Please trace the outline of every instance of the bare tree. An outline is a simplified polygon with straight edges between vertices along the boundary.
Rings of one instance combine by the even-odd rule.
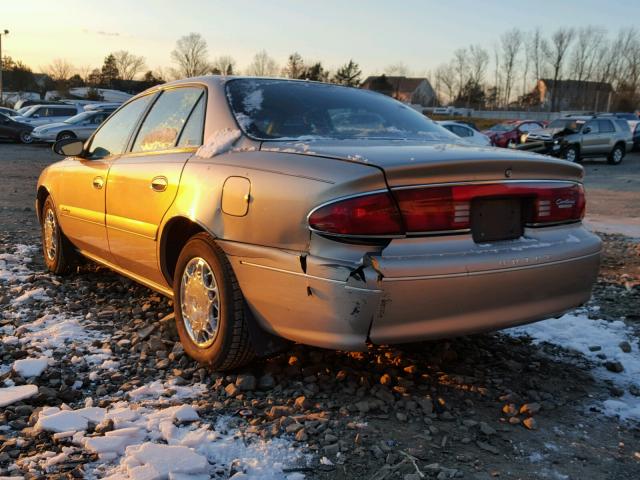
[[[484,48],[478,45],[471,45],[469,48],[469,55],[468,55],[471,72],[471,80],[475,83],[479,85],[484,81],[484,77],[489,60],[489,54]]]
[[[437,83],[442,84],[446,89],[446,94],[449,104],[454,100],[455,96],[456,74],[455,70],[451,64],[444,64],[437,68],[436,73],[436,79]]]
[[[493,102],[495,108],[500,107],[501,89],[501,80],[502,82],[501,73],[501,61],[500,48],[497,43],[493,45],[494,59],[494,68],[495,66],[494,75]]]
[[[575,32],[572,28],[560,28],[552,34],[550,44],[547,45],[545,53],[552,70],[553,80],[553,86],[551,92],[551,111],[556,111],[559,101],[562,97],[558,82],[562,78],[564,63],[570,46],[574,38]]]
[[[211,73],[225,75],[233,75],[236,62],[231,56],[227,55],[222,55],[216,58],[215,58],[211,65],[210,64]]]
[[[63,81],[68,79],[72,74],[74,70],[73,66],[70,62],[65,59],[58,58],[53,60],[50,64],[43,68],[44,72],[50,76],[52,80],[57,81]]]
[[[385,68],[384,73],[388,76],[408,76],[410,73],[408,66],[402,62],[399,62],[394,64],[390,65]]]
[[[207,43],[201,35],[197,33],[191,33],[188,35],[184,36],[177,40],[176,47],[171,53],[171,58],[179,67],[174,71],[174,75],[178,77],[192,77],[206,74],[209,70]]]
[[[504,101],[507,106],[510,101],[512,88],[515,75],[515,70],[517,66],[518,56],[522,45],[523,37],[522,32],[518,29],[513,29],[506,32],[501,36],[501,42],[504,66],[505,79],[504,94]]]
[[[548,49],[548,45],[546,40],[542,35],[540,28],[538,26],[531,34],[526,47],[529,52],[532,68],[537,81],[545,76],[545,53]]]
[[[269,56],[265,49],[254,55],[252,62],[247,69],[247,74],[253,76],[275,76],[278,74],[279,68],[275,60]]]
[[[89,65],[85,65],[78,67],[76,70],[78,74],[82,79],[83,81],[88,82],[88,79],[93,69],[94,68]]]
[[[468,54],[466,48],[457,49],[454,53],[453,66],[456,74],[457,88],[457,97],[461,97],[464,88],[469,78],[468,59]]]
[[[113,52],[113,54],[120,78],[124,80],[133,80],[135,76],[146,68],[145,57],[135,55],[123,50]]]

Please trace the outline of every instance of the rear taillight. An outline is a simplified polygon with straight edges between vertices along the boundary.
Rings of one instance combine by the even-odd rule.
[[[310,227],[321,232],[340,235],[359,236],[377,236],[404,235],[404,230],[400,214],[389,192],[382,192],[345,199],[317,208],[310,214],[308,219]]]
[[[584,216],[585,200],[583,186],[572,182],[521,181],[517,182],[474,184],[460,184],[440,186],[399,188],[392,191],[395,201],[389,193],[376,193],[337,201],[314,210],[309,217],[310,227],[321,232],[351,236],[389,236],[444,233],[469,230],[471,226],[471,211],[474,200],[508,198],[522,199],[523,222],[530,226],[540,226],[581,220]]]

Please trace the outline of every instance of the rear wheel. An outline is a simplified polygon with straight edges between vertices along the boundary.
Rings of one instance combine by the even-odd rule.
[[[41,220],[42,218],[41,232],[42,230],[42,244],[45,263],[48,270],[55,274],[60,275],[68,273],[71,267],[77,258],[77,254],[73,247],[60,228],[52,199],[48,195],[43,206]]]
[[[249,362],[255,355],[250,339],[248,320],[245,315],[244,300],[238,283],[230,264],[224,253],[215,243],[211,236],[203,232],[192,237],[183,248],[177,262],[173,284],[175,321],[179,336],[186,353],[198,362],[205,364],[216,370],[227,370],[239,367]]]
[[[613,165],[617,165],[621,163],[625,155],[625,149],[621,144],[620,146],[619,144],[615,146],[611,152],[608,157],[608,163]]]
[[[33,142],[33,137],[32,137],[30,132],[24,131],[19,134],[19,139],[21,143],[25,144],[29,144]]]
[[[579,163],[580,159],[579,150],[577,146],[572,145],[572,146],[567,147],[563,155],[564,159],[570,162]]]

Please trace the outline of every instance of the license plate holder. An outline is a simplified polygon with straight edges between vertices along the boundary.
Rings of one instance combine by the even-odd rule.
[[[522,203],[520,199],[509,199],[479,199],[472,201],[471,210],[471,229],[474,242],[481,243],[493,241],[515,239],[523,235]]]

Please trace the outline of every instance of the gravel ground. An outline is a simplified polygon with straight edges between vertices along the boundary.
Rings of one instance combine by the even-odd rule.
[[[81,478],[111,474],[108,459],[42,427],[42,419],[59,407],[66,410],[92,406],[113,410],[125,399],[137,408],[158,408],[186,403],[196,408],[198,429],[224,420],[243,448],[265,446],[261,454],[272,463],[276,451],[289,479],[417,479],[421,478],[514,479],[640,479],[640,423],[604,415],[602,406],[607,400],[640,393],[640,386],[623,387],[594,373],[599,364],[616,371],[614,359],[590,357],[549,344],[536,344],[528,338],[502,334],[480,335],[392,348],[380,347],[365,353],[336,352],[294,345],[280,355],[258,360],[244,370],[221,376],[204,370],[185,356],[176,339],[170,302],[152,291],[90,263],[64,279],[45,274],[39,248],[39,232],[33,209],[34,184],[41,168],[53,160],[48,149],[0,144],[0,266],[13,271],[12,278],[0,278],[0,380],[6,386],[37,385],[37,395],[0,408],[0,475],[23,475],[34,478]],[[640,244],[622,236],[606,235],[603,268],[591,302],[580,314],[613,322],[621,320],[640,334]],[[243,478],[241,470],[251,471],[240,459],[216,457],[212,478]],[[29,369],[10,369],[16,360],[47,357],[48,365],[39,376],[24,378]],[[88,422],[86,438],[102,438],[115,427],[111,423]],[[160,381],[162,393],[142,404],[137,400],[139,388]],[[639,156],[627,158],[635,169],[640,163]],[[600,186],[611,196],[615,183]],[[597,165],[598,171],[607,172],[616,167]],[[597,174],[588,166],[588,181]],[[640,347],[636,336],[630,351]],[[178,427],[188,422],[173,418]]]

